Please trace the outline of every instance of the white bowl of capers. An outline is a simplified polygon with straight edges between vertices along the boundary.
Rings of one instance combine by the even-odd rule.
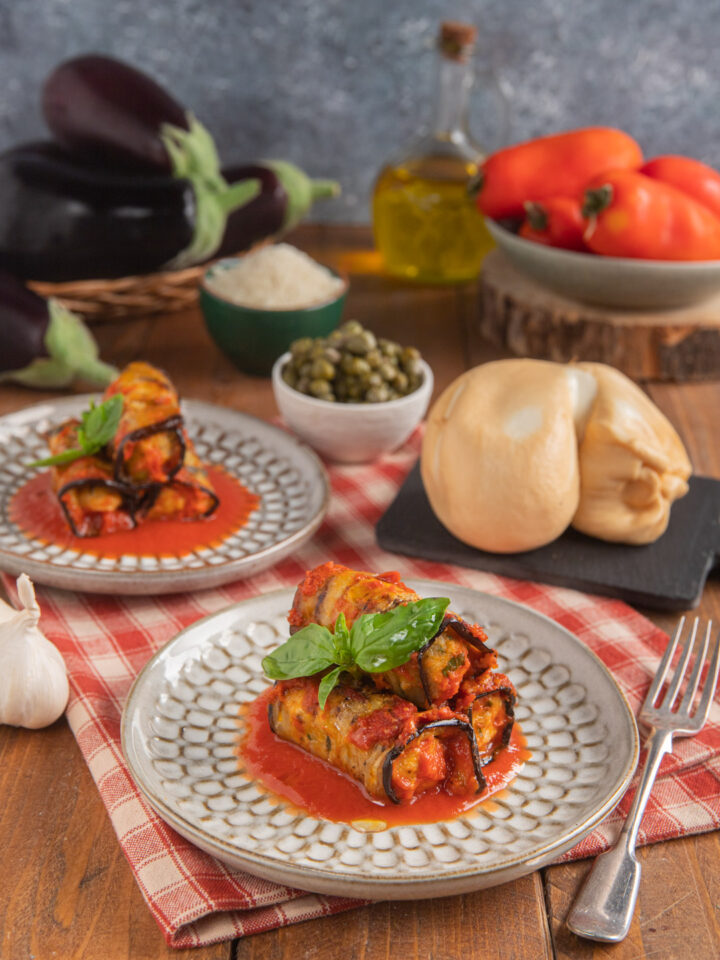
[[[356,321],[350,321],[325,338],[304,338],[292,344],[291,350],[278,358],[273,367],[272,380],[276,402],[287,425],[302,439],[328,459],[343,462],[367,462],[400,446],[409,436],[425,414],[433,391],[433,371],[416,350],[375,336]]]

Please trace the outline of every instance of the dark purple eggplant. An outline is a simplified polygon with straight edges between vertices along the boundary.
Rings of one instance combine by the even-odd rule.
[[[322,179],[311,179],[301,170],[288,161],[269,161],[223,168],[222,175],[229,185],[240,183],[251,178],[257,179],[260,185],[260,193],[241,208],[228,215],[224,236],[216,255],[223,256],[241,252],[266,239],[280,235],[295,226],[309,210],[315,200],[339,195],[340,189],[338,182]]]
[[[58,65],[46,79],[42,94],[42,108],[45,119],[56,140],[70,149],[99,161],[117,161],[129,166],[167,174],[173,173],[173,162],[163,137],[167,126],[189,133],[192,121],[187,111],[153,80],[133,67],[107,56],[90,54],[76,57]]]
[[[78,162],[52,143],[22,145],[0,155],[0,267],[23,279],[51,281],[117,277],[158,271],[193,243],[196,213],[195,193],[189,181],[166,177],[144,177],[108,172]]]
[[[81,161],[51,142],[22,145],[0,155],[0,267],[23,279],[55,282],[145,274],[166,269],[178,269],[212,257],[223,235],[228,208],[239,199],[255,196],[259,188],[258,180],[247,180],[217,193],[189,179],[135,175]]]
[[[68,386],[77,379],[93,386],[104,387],[118,375],[116,369],[99,360],[97,345],[82,320],[54,299],[46,300],[28,289],[15,277],[8,273],[0,272],[0,381],[11,380],[28,386],[48,389]]]

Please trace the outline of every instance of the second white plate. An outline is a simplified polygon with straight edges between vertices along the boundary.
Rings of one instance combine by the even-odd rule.
[[[322,522],[329,502],[329,484],[324,467],[313,451],[285,431],[247,414],[191,399],[181,403],[187,428],[199,455],[207,464],[221,466],[262,499],[259,506],[246,523],[217,544],[173,555],[164,550],[153,555],[129,553],[119,556],[103,556],[94,552],[92,537],[83,541],[81,546],[66,549],[30,536],[9,518],[9,504],[30,473],[24,465],[48,454],[43,434],[50,428],[86,409],[91,396],[77,396],[32,406],[0,420],[0,569],[15,575],[25,572],[40,584],[87,592],[121,594],[159,594],[214,587],[253,574],[278,562],[309,539]]]

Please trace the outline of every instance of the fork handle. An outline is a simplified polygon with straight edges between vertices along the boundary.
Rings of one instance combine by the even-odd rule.
[[[672,731],[654,730],[648,742],[648,752],[645,767],[629,813],[614,847],[597,857],[568,915],[566,922],[569,929],[580,936],[600,941],[615,942],[624,939],[630,927],[638,893],[641,869],[635,855],[635,845],[639,827],[662,757],[672,749]]]

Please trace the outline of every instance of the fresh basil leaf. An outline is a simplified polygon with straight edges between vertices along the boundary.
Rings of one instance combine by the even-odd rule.
[[[68,450],[56,455],[30,462],[25,465],[29,468],[58,465],[70,463],[87,455],[86,450],[79,448]]]
[[[123,405],[123,398],[121,394],[117,394],[97,406],[91,401],[89,409],[81,414],[81,423],[77,429],[77,440],[80,446],[55,455],[28,463],[27,467],[35,467],[61,465],[69,463],[86,456],[94,455],[111,440],[117,431],[122,413]]]
[[[425,598],[393,609],[384,613],[363,616],[356,620],[350,632],[350,648],[354,661],[362,670],[372,673],[382,672],[404,664],[414,652],[420,649],[439,629],[444,614],[449,604],[449,598]]]
[[[78,432],[81,437],[81,443],[93,446],[97,449],[107,444],[114,436],[117,431],[122,414],[123,406],[123,394],[116,394],[97,406],[91,403],[90,408],[81,415],[81,426]]]
[[[346,667],[352,665],[353,661],[350,649],[350,635],[347,626],[345,615],[341,612],[338,616],[335,623],[333,636],[336,654],[336,658],[335,662]]]
[[[344,667],[338,666],[323,677],[320,682],[318,692],[318,701],[321,709],[324,709],[328,697],[330,693],[336,685]]]
[[[328,629],[317,624],[311,623],[294,634],[283,644],[263,659],[262,666],[266,676],[275,680],[311,676],[336,664],[336,653],[332,635]]]

